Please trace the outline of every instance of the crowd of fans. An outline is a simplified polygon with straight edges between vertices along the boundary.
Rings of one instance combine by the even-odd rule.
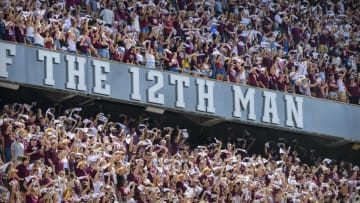
[[[104,0],[52,0],[44,1],[0,0],[0,39],[33,45],[55,50],[80,54],[161,69],[237,83],[329,99],[355,104],[359,104],[359,82],[360,58],[359,53],[360,43],[360,20],[357,14],[360,4],[358,0],[315,0],[311,1],[231,0],[169,0],[114,1]]]
[[[209,144],[190,149],[188,141],[191,132],[184,129],[161,126],[161,123],[150,122],[149,118],[131,118],[122,114],[116,119],[111,119],[100,112],[95,117],[83,118],[81,108],[68,109],[61,114],[51,107],[44,112],[34,104],[14,104],[4,105],[0,115],[1,139],[1,153],[3,160],[0,164],[0,173],[2,177],[0,183],[0,202],[48,203],[59,202],[122,202],[127,203],[154,202],[158,203],[219,202],[327,202],[360,202],[360,180],[359,167],[348,162],[316,156],[316,152],[309,150],[304,154],[295,140],[288,141],[284,137],[265,143],[263,155],[250,152],[256,141],[250,134],[237,135],[234,142],[225,141],[229,138],[209,138]]]

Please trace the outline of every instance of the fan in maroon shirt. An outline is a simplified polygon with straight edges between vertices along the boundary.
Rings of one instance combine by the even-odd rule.
[[[329,38],[328,31],[325,29],[323,29],[323,30],[319,37],[319,44],[322,45],[327,45],[328,43]]]
[[[194,12],[196,10],[195,5],[195,1],[193,0],[186,0],[187,9],[185,10]]]
[[[54,168],[56,174],[58,174],[59,171],[62,170],[62,166],[61,166],[59,157],[58,156],[58,145],[56,140],[53,140],[51,143],[51,147],[47,152],[45,155],[46,160],[48,164],[48,166],[50,166]]]
[[[266,68],[261,68],[261,71],[258,79],[260,87],[268,89],[266,88],[269,88],[269,77],[265,69]]]
[[[51,187],[53,185],[53,181],[51,177],[51,169],[46,169],[44,172],[42,179],[40,181],[40,185],[42,188]]]
[[[177,0],[176,3],[177,1],[177,6],[179,11],[185,11],[185,9],[186,1],[184,0]]]
[[[165,37],[168,37],[173,30],[174,26],[175,17],[173,16],[165,16],[163,20],[164,27],[163,32],[164,30]]]
[[[30,143],[27,148],[26,151],[26,155],[30,157],[30,163],[34,163],[33,162],[40,159],[41,157],[40,151],[41,147],[41,145],[35,137],[32,137],[30,141]]]
[[[330,77],[329,82],[328,80],[329,92],[337,92],[338,89],[337,82],[336,82],[334,74],[331,74]]]
[[[158,26],[159,24],[159,18],[155,10],[154,9],[149,17],[148,15],[148,21],[150,24],[150,26]]]
[[[30,175],[30,172],[27,167],[28,167],[29,161],[29,157],[23,157],[22,159],[22,163],[17,166],[16,168],[18,171],[17,175],[18,175],[19,178],[24,178]]]
[[[360,88],[358,82],[352,77],[351,76],[348,86],[349,101],[352,104],[359,104],[360,90]]]
[[[284,72],[280,72],[280,74],[278,80],[277,79],[278,90],[283,91],[287,91],[287,78]]]
[[[5,40],[15,42],[16,40],[15,32],[15,28],[12,22],[8,22],[4,25],[6,26],[5,31]]]
[[[23,21],[19,21],[15,27],[14,32],[15,30],[15,33],[16,41],[20,43],[25,43],[25,29],[26,29],[24,24]]]
[[[259,84],[257,80],[258,77],[256,73],[256,69],[254,68],[253,67],[250,71],[249,76],[249,85],[257,87],[259,86]]]
[[[25,183],[25,177],[29,176],[30,175],[30,171],[28,169],[29,161],[29,157],[23,157],[22,159],[22,163],[17,166],[16,169],[18,170],[17,175],[20,179],[19,183],[20,187],[20,191],[22,192],[26,192],[26,189],[24,185]]]
[[[84,161],[82,161],[78,163],[76,168],[75,169],[75,175],[79,178],[81,183],[88,181],[88,175],[86,171],[86,162]]]
[[[136,60],[135,47],[131,47],[130,50],[127,50],[124,55],[123,60],[123,62],[128,63],[136,64]]]
[[[300,41],[302,31],[298,24],[296,22],[294,28],[291,29],[292,39],[293,37],[294,43],[296,46]]]

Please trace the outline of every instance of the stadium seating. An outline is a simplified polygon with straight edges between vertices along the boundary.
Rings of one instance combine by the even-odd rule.
[[[326,1],[214,0],[171,0],[114,1],[104,0],[52,0],[46,1],[2,0],[0,4],[0,40],[62,52],[138,65],[153,69],[178,72],[184,74],[282,91],[355,104],[359,104],[360,58],[359,54],[360,24],[357,12],[360,5],[358,1]],[[53,108],[39,108],[36,103],[28,104],[11,103],[4,106],[0,114],[1,160],[0,202],[125,202],[129,203],[142,202],[202,202],[360,202],[360,176],[359,167],[350,161],[336,160],[318,155],[312,150],[305,149],[306,154],[301,154],[296,140],[288,141],[282,138],[266,142],[261,153],[252,152],[257,141],[248,134],[230,143],[219,137],[213,138],[206,144],[191,149],[187,139],[194,134],[185,129],[173,126],[153,126],[141,119],[131,119],[126,114],[113,119],[100,112],[92,117],[83,117],[85,111],[77,106],[59,113]],[[353,151],[358,150],[358,144],[353,144]]]
[[[315,3],[307,1],[280,3],[264,0],[251,3],[246,1],[162,1],[99,1],[93,0],[40,2],[36,4],[29,2],[18,0],[16,2],[2,1],[0,17],[0,39],[62,51],[113,60],[203,77],[300,94],[355,104],[359,104],[359,45],[360,37],[359,21],[355,13],[360,4],[341,1],[319,1]]]
[[[84,113],[81,108],[71,108],[60,114],[50,107],[45,112],[35,104],[14,104],[5,105],[0,116],[2,148],[1,154],[4,161],[0,165],[2,176],[0,202],[172,202],[332,202],[358,202],[360,195],[360,185],[359,167],[349,162],[319,157],[312,149],[305,155],[299,156],[302,149],[297,146],[297,140],[288,141],[284,138],[266,142],[261,154],[251,153],[256,140],[248,134],[239,138],[232,143],[213,138],[209,144],[190,149],[188,141],[190,134],[186,129],[175,128],[164,126],[153,127],[145,120],[133,119],[123,114],[117,119],[110,120],[105,114],[99,113],[94,117],[84,118],[80,116]]]

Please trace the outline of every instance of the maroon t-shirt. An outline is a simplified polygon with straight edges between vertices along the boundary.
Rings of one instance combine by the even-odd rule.
[[[11,134],[3,134],[4,140],[4,148],[10,148],[13,141],[12,136],[11,138]]]
[[[72,6],[70,7],[76,7],[74,6],[75,4],[75,0],[66,0],[66,6],[68,7]]]
[[[283,91],[285,91],[286,85],[286,78],[281,78],[283,79],[278,79],[277,83],[278,85],[278,90]]]
[[[16,42],[14,41],[16,41],[15,34],[15,30],[13,26],[8,27],[5,31],[5,40],[10,41]]]
[[[39,199],[38,196],[34,196],[30,194],[31,195],[26,195],[26,203],[39,203]]]
[[[88,51],[90,48],[91,39],[89,38],[85,40],[83,44],[80,48],[81,52],[86,53],[88,53]]]
[[[221,35],[222,34],[225,32],[225,27],[228,26],[224,23],[220,23],[220,25],[218,27],[218,31]]]
[[[148,17],[146,16],[142,17],[141,16],[139,22],[140,20],[140,27],[142,28],[148,26]]]
[[[318,41],[318,39],[316,35],[313,36],[312,35],[309,41],[310,46],[311,44],[311,47],[317,47]]]
[[[325,96],[321,91],[321,87],[323,87],[325,86],[325,84],[321,84],[323,85],[320,85],[320,87],[315,87],[315,93],[317,98],[325,98]]]
[[[194,51],[191,46],[187,47],[185,49],[186,54],[191,55]],[[185,43],[190,44],[193,42],[188,41]]]
[[[322,33],[321,35],[320,33],[319,40],[319,44],[323,45],[327,45],[328,39],[329,38],[327,34]]]
[[[260,74],[259,79],[265,87],[265,88],[269,88],[269,82],[268,77],[264,74]]]
[[[179,189],[183,190],[181,191],[184,192],[186,191],[186,188],[183,182],[179,181],[176,183],[176,188]]]
[[[45,158],[44,156],[45,160],[44,163],[46,164],[44,165],[51,166],[50,162],[47,160],[51,159],[51,154],[50,149],[43,152],[45,152]]]
[[[181,11],[184,11],[185,9],[186,1],[184,0],[177,0],[178,9]]]
[[[266,57],[264,57],[263,60],[263,65],[267,68],[268,72],[271,68],[273,64],[273,62],[270,58]]]
[[[250,73],[249,76],[249,85],[257,87],[258,86],[257,83],[257,77],[255,73]]]
[[[166,34],[170,34],[172,30],[173,27],[174,29],[174,21],[170,19],[168,19],[164,18],[166,19],[162,22],[164,23],[164,31]],[[165,27],[169,27],[167,28],[165,28]]]
[[[132,54],[129,50],[127,51],[126,51],[123,58],[123,62],[128,63],[135,63],[136,61],[136,56],[133,52]]]
[[[16,169],[18,170],[17,174],[19,178],[24,178],[30,175],[30,173],[26,166],[23,164],[21,164],[17,166]]]
[[[85,170],[78,168],[76,168],[75,171],[75,175],[78,177],[87,176],[87,174]]]
[[[293,38],[295,41],[299,41],[301,36],[301,29],[297,27],[296,27],[291,30],[291,31]]]
[[[234,24],[233,26],[230,22],[226,27],[227,30],[231,32],[234,32]]]
[[[159,24],[159,18],[155,15],[153,16],[148,16],[148,20],[151,25],[154,26],[158,26]]]
[[[38,149],[41,147],[35,146],[31,146],[29,145],[26,150],[26,153],[31,153],[35,151],[36,149],[37,151],[37,152],[31,155],[30,156],[30,162],[33,162],[40,159],[41,158],[41,154],[38,151]]]
[[[276,75],[272,75],[270,79],[270,89],[276,90],[277,88],[277,79],[278,79]]]
[[[133,182],[138,183],[139,181],[139,180],[133,173],[129,173],[127,176],[127,181],[129,182]]]
[[[229,81],[233,83],[236,83],[236,73],[237,75],[236,71],[237,72],[234,68],[234,70],[228,69],[227,73],[229,77]]]
[[[194,1],[192,0],[186,0],[187,7],[187,11],[195,11],[196,10]]]
[[[41,187],[42,186],[47,185],[48,183],[49,185],[50,186],[49,187],[53,185],[52,182],[50,185],[49,183],[50,183],[50,180],[52,179],[48,178],[44,178],[42,179],[41,179],[39,183]]]
[[[337,84],[336,80],[329,80],[328,85],[329,83],[328,87],[329,85],[329,92],[337,92],[337,89],[339,88],[335,87],[331,87],[330,84],[335,84],[336,85]]]
[[[113,53],[112,51],[112,60],[119,61],[120,61],[120,53],[119,55],[118,51],[114,51]]]
[[[310,84],[312,84],[316,83],[316,78],[314,73],[309,73]]]
[[[359,85],[356,83],[355,83],[352,85],[349,84],[348,86],[348,90],[352,97],[359,97],[360,95]]]
[[[336,40],[335,36],[334,35],[330,35],[329,38],[329,47],[335,47],[337,43]]]
[[[21,43],[25,43],[25,35],[24,28],[20,27],[21,26],[17,26],[16,25],[15,30],[16,41]]]

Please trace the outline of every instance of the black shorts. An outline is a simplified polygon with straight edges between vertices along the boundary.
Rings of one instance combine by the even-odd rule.
[[[25,181],[19,181],[20,192],[26,192],[26,189],[24,185],[25,183]]]

